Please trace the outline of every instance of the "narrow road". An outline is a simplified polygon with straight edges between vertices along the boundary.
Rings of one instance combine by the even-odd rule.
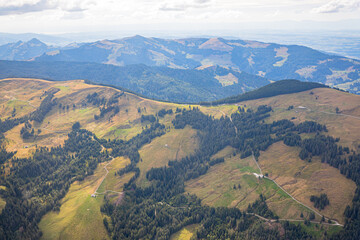
[[[97,192],[99,188],[100,187],[107,176],[109,172],[109,170],[107,168],[108,165],[112,163],[112,162],[115,158],[113,156],[109,155],[109,156],[111,159],[112,160],[108,162],[103,168],[104,168],[106,172],[101,181],[98,185],[96,189],[92,195],[102,195],[108,193],[106,192],[111,192],[120,194],[123,192],[119,192],[111,190],[106,190],[105,192],[99,193]],[[99,143],[101,145],[102,149],[102,152],[105,148],[105,147]]]
[[[295,198],[278,184],[276,181],[268,177],[264,176],[263,175],[262,170],[259,165],[254,156],[253,154],[252,156],[253,160],[257,166],[260,172],[260,176],[261,175],[265,178],[273,182],[283,191],[289,196],[296,202],[306,208],[315,213],[319,216],[322,217],[323,215],[317,211],[306,205],[302,203]],[[330,218],[325,218],[325,220],[330,220],[335,223],[333,224],[326,223],[329,225],[344,226],[335,220],[329,219]],[[303,221],[305,220],[287,219],[280,219],[278,220],[289,221]],[[336,114],[337,115],[341,115],[355,118],[360,119],[360,117],[351,116],[351,115],[340,114]],[[234,127],[237,135],[238,130],[234,123]],[[225,116],[227,116],[223,111],[219,109],[220,112]],[[257,216],[265,220],[269,221],[269,219],[264,218],[260,216]],[[331,114],[335,114],[335,113],[322,112],[322,113]],[[230,120],[233,124],[233,122],[230,115]],[[311,221],[311,222],[318,223],[320,222]],[[310,111],[312,110],[308,108]],[[275,221],[277,220],[272,220]]]
[[[236,135],[237,137],[238,131],[238,130],[236,126],[233,122],[230,114],[229,118],[230,120],[233,124],[235,129]],[[218,110],[225,116],[227,116],[222,110]]]
[[[278,184],[276,181],[268,177],[265,176],[263,177],[273,182],[283,191],[289,196],[296,202],[301,205],[313,212],[317,214],[318,216],[322,217],[323,215],[317,211],[306,205],[302,203],[295,198]],[[325,219],[326,220],[330,220],[335,223],[331,225],[343,226],[343,225],[339,223],[335,220],[334,220],[327,218],[324,215]],[[259,165],[254,157],[254,155],[252,155],[252,157],[254,161],[258,167],[260,171],[261,175],[263,175],[262,172],[262,171]],[[284,220],[291,221],[289,220],[293,221],[294,220],[288,219],[282,219]],[[300,220],[295,220],[298,221]]]
[[[254,213],[248,213],[247,211],[247,214],[255,216],[264,221],[271,222],[281,221],[298,222],[303,222],[306,220],[286,219],[277,219],[279,220],[274,219],[270,219],[266,218]],[[322,224],[332,226],[344,226],[337,223],[330,223],[314,221],[310,221],[311,223],[318,224]]]
[[[337,115],[344,116],[354,118],[360,120],[360,117],[350,115],[339,113],[334,113],[328,112],[320,111],[318,112],[326,114]],[[317,111],[312,111],[315,112]]]

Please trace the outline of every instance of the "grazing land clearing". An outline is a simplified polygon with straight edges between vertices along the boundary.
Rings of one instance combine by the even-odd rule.
[[[179,231],[170,236],[170,240],[190,240],[196,232],[200,225],[198,224],[194,224],[187,226],[183,228]]]
[[[249,205],[257,200],[262,193],[265,196],[270,209],[281,218],[286,219],[299,219],[302,211],[306,217],[310,211],[293,200],[270,180],[265,178],[258,179],[253,173],[261,174],[251,156],[242,160],[238,154],[233,157],[234,149],[228,146],[213,156],[214,158],[225,157],[225,162],[212,166],[206,174],[187,182],[185,190],[192,194],[196,194],[205,204],[216,207],[236,207],[245,210]],[[239,183],[241,188],[239,188]]]
[[[53,211],[46,214],[39,223],[40,228],[43,233],[42,239],[109,239],[105,228],[103,222],[104,215],[100,212],[100,208],[103,202],[103,196],[98,196],[95,198],[91,197],[92,194],[101,180],[104,174],[103,163],[98,166],[93,175],[86,177],[82,182],[74,182],[70,187],[69,191],[62,200],[60,210],[58,213]]]
[[[267,121],[271,122],[275,120],[286,119],[293,119],[294,123],[299,123],[307,120],[311,120],[323,124],[325,124],[328,130],[328,134],[334,137],[340,137],[340,145],[349,147],[355,150],[359,150],[360,140],[360,96],[339,91],[327,88],[319,88],[298,93],[284,95],[242,102],[241,103],[254,108],[260,105],[268,105],[272,107],[273,111]],[[336,107],[339,108],[340,113],[345,115],[336,114]],[[293,110],[287,110],[289,106],[294,106]]]
[[[139,152],[142,160],[138,164],[140,171],[140,175],[138,181],[140,185],[144,186],[148,183],[146,179],[146,172],[153,168],[159,167],[166,166],[169,161],[183,158],[190,155],[196,151],[198,144],[197,131],[188,126],[183,129],[172,129],[164,135],[152,140],[152,142],[142,147]]]
[[[105,173],[104,166],[108,163],[100,163],[92,176],[88,176],[81,182],[76,182],[72,184],[68,192],[61,203],[60,212],[50,212],[43,217],[39,225],[44,234],[42,239],[108,239],[108,236],[103,224],[103,219],[105,216],[100,212],[100,208],[103,203],[104,193],[109,190],[119,192],[123,190],[123,185],[128,182],[134,173],[129,173],[122,176],[115,176],[115,172],[130,162],[129,158],[119,157],[113,159],[107,167],[109,172],[104,180],[98,189],[98,193],[96,197],[91,196],[102,180],[106,172]],[[119,194],[110,193],[109,196],[115,201],[120,198]]]
[[[102,194],[109,190],[112,191],[119,192],[123,190],[123,185],[129,181],[130,179],[134,174],[135,173],[131,172],[122,176],[116,175],[115,174],[117,171],[123,168],[128,164],[130,164],[130,159],[122,157],[117,157],[112,160],[109,165],[106,166],[107,170],[109,171],[106,177],[99,187],[97,191],[98,194]],[[105,173],[105,169],[103,169],[104,171],[103,172]]]
[[[317,210],[325,216],[338,221],[344,224],[343,214],[346,206],[351,205],[356,187],[355,183],[341,174],[338,169],[332,167],[325,163],[321,163],[320,159],[314,157],[311,163],[299,159],[299,149],[287,146],[281,142],[277,142],[269,147],[265,152],[261,152],[259,159],[259,164],[264,174],[268,172],[269,178],[274,180],[295,198],[306,205],[314,209],[313,204],[310,200],[311,195],[319,196],[322,193],[326,193],[331,204],[326,206],[324,210]]]

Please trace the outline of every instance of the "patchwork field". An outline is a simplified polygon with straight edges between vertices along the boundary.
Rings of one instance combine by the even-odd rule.
[[[274,180],[294,197],[301,202],[315,209],[310,201],[310,196],[314,195],[318,196],[322,193],[326,193],[331,204],[323,210],[319,212],[326,216],[343,223],[344,222],[343,215],[346,206],[351,205],[354,194],[356,188],[356,184],[341,174],[338,169],[334,168],[327,164],[321,163],[320,159],[314,158],[311,163],[302,160],[298,157],[299,149],[286,146],[283,142],[278,142],[269,147],[265,152],[261,152],[259,159],[259,164],[262,169],[263,173],[268,173],[270,178]]]
[[[238,154],[234,156],[234,148],[227,147],[212,157],[225,157],[225,162],[211,167],[207,173],[195,179],[186,182],[186,191],[192,194],[196,194],[202,201],[205,204],[216,207],[236,207],[245,210],[249,205],[257,200],[262,193],[265,196],[270,209],[276,213],[280,218],[289,219],[300,219],[301,211],[306,217],[310,211],[294,201],[284,192],[271,181],[267,179],[259,179],[252,173],[260,173],[252,157],[241,159]],[[239,189],[239,183],[241,188]]]

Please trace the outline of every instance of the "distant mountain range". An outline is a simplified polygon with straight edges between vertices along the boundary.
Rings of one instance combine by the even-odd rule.
[[[79,62],[51,62],[7,61],[0,61],[0,78],[18,77],[37,78],[53,80],[61,80],[84,79],[97,83],[118,86],[122,87],[143,95],[147,97],[161,100],[192,103],[202,101],[212,101],[246,92],[260,87],[269,84],[269,80],[265,78],[233,70],[233,69],[215,66],[199,69],[176,69],[165,67],[148,66],[143,64],[139,64],[123,66],[116,66],[108,64],[89,63]]]
[[[10,43],[0,46],[0,59],[5,60],[31,60],[35,57],[39,56],[47,52],[51,51],[55,49],[54,47],[48,46],[44,43],[35,38],[31,39],[31,40],[26,42],[20,41],[14,43]]]
[[[125,66],[133,64],[144,64],[150,66],[162,66],[177,69],[201,69],[210,66],[219,66],[232,69],[232,71],[243,72],[273,80],[294,79],[317,82],[341,88],[354,93],[360,93],[360,61],[339,56],[330,55],[307,47],[295,45],[284,45],[242,40],[229,40],[221,38],[197,38],[173,39],[147,38],[137,35],[137,36],[115,40],[104,40],[95,42],[71,45],[64,48],[50,48],[43,47],[42,53],[34,51],[32,46],[28,46],[28,54],[22,53],[21,58],[6,54],[15,52],[8,50],[20,48],[16,45],[4,48],[0,46],[0,53],[1,59],[14,60],[32,60],[40,62],[86,62],[112,64],[118,66]]]

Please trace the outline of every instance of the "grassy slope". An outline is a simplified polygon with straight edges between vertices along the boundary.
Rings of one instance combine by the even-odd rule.
[[[88,177],[82,182],[76,182],[72,184],[68,192],[62,201],[60,209],[60,212],[49,212],[43,217],[39,225],[40,228],[43,233],[42,239],[108,239],[107,234],[102,221],[104,217],[100,211],[100,207],[103,201],[103,195],[93,199],[90,195],[95,191],[104,174],[104,170],[101,165],[98,167],[93,175]]]
[[[249,101],[240,103],[252,107],[254,107],[265,104],[271,106],[274,111],[271,116],[267,121],[270,122],[281,119],[290,119],[294,117],[296,118],[293,122],[298,123],[307,120],[312,120],[326,125],[329,131],[328,134],[336,137],[340,137],[340,145],[348,146],[355,150],[360,150],[358,147],[360,144],[360,119],[339,115],[321,113],[324,112],[335,113],[336,106],[340,109],[341,113],[354,116],[360,118],[360,96],[342,92],[333,89],[323,88],[319,88],[303,92]],[[291,105],[295,106],[293,110],[289,111],[286,109]],[[298,109],[299,105],[307,108],[305,109]]]
[[[196,130],[189,127],[182,129],[172,129],[166,134],[155,139],[150,143],[142,147],[139,152],[142,160],[138,165],[140,169],[140,175],[138,181],[142,187],[147,185],[146,172],[152,168],[166,166],[169,160],[181,159],[182,158],[193,153],[198,145],[198,140],[196,134]]]
[[[107,167],[107,169],[109,172],[97,191],[99,193],[103,193],[107,191],[107,190],[118,191],[122,191],[123,189],[123,185],[129,181],[130,179],[134,174],[135,173],[129,173],[122,176],[121,177],[117,175],[115,177],[115,172],[116,172],[120,169],[125,167],[126,165],[130,163],[130,159],[122,157],[118,157],[113,160]],[[105,169],[103,172],[104,172],[105,175]]]
[[[228,147],[213,156],[216,157],[225,157],[225,162],[214,166],[204,175],[198,178],[191,180],[186,183],[186,191],[196,195],[201,198],[203,203],[217,207],[221,206],[232,207],[237,207],[243,210],[247,208],[249,204],[254,202],[262,194],[266,197],[270,208],[281,218],[285,218],[300,219],[300,213],[303,212],[305,216],[309,211],[295,202],[272,182],[266,179],[258,179],[251,173],[260,173],[251,157],[240,159],[239,155],[233,156],[234,149]],[[239,183],[242,189],[233,189],[234,185],[238,186]]]
[[[321,162],[320,159],[314,158],[312,162],[310,163],[303,161],[298,157],[299,149],[286,146],[283,142],[278,142],[269,147],[269,149],[261,153],[259,160],[259,164],[264,173],[268,173],[270,178],[274,179],[274,180],[297,199],[307,205],[313,207],[313,205],[310,201],[310,196],[315,195],[319,196],[322,193],[326,193],[330,201],[330,205],[320,212],[328,217],[336,219],[340,222],[344,222],[343,215],[346,205],[351,205],[356,187],[355,183],[345,177],[344,175],[340,174],[339,170]],[[269,204],[271,208],[273,204]]]
[[[81,103],[86,102],[85,98],[90,93],[97,92],[103,97],[109,98],[119,91],[109,87],[102,87],[86,84],[82,81],[52,82],[41,80],[18,79],[9,81],[3,80],[0,81],[0,110],[2,118],[11,117],[11,111],[5,110],[9,102],[13,102],[15,98],[27,103],[27,108],[23,108],[22,111],[17,111],[16,117],[22,116],[32,111],[42,103],[40,98],[45,90],[55,87],[61,90],[54,95],[62,105],[70,105],[69,110],[63,110],[55,106],[41,124],[33,123],[35,130],[39,129],[42,131],[36,138],[24,141],[20,136],[21,125],[5,133],[8,143],[6,147],[10,151],[18,151],[18,157],[25,157],[30,154],[35,149],[35,145],[48,147],[55,146],[62,144],[71,130],[71,126],[77,121],[81,122],[82,127],[94,132],[98,137],[124,139],[129,139],[141,132],[146,123],[142,124],[140,121],[141,114],[154,114],[163,108],[175,110],[178,107],[188,107],[188,105],[178,105],[170,103],[164,103],[146,99],[137,96],[126,92],[119,100],[120,111],[117,115],[110,119],[110,114],[106,115],[102,120],[95,121],[93,116],[99,113],[99,108],[90,104],[82,107]],[[174,115],[160,119],[160,122],[169,126]],[[141,113],[137,112],[139,107],[141,108]],[[75,109],[71,106],[75,104]]]
[[[43,217],[40,223],[40,228],[44,234],[42,239],[107,239],[108,237],[102,222],[105,215],[101,214],[100,207],[103,202],[103,195],[98,195],[95,199],[90,196],[95,190],[100,183],[105,174],[105,171],[103,167],[106,163],[102,163],[95,171],[94,175],[87,177],[83,182],[76,182],[72,184],[69,191],[62,201],[60,212],[50,212]],[[130,160],[120,157],[114,159],[107,167],[109,173],[97,191],[101,193],[107,190],[122,191],[123,184],[129,181],[129,180],[133,175],[133,173],[126,174],[120,177],[114,175],[115,171],[125,166]],[[113,194],[115,200],[118,196],[118,194]]]

